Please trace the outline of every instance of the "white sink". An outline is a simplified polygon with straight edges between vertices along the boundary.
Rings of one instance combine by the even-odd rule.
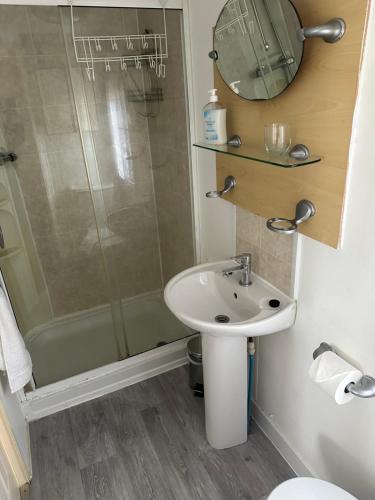
[[[202,346],[205,398],[205,413],[207,438],[212,446],[219,449],[237,445],[247,441],[247,415],[248,371],[247,338],[271,334],[285,330],[294,324],[296,313],[296,302],[255,274],[251,276],[252,284],[247,287],[239,285],[241,271],[236,271],[228,277],[223,276],[223,270],[233,267],[234,261],[228,260],[196,266],[180,273],[170,280],[165,289],[164,296],[166,304],[172,312],[182,323],[202,333]]]
[[[186,325],[201,332],[217,336],[258,336],[270,334],[286,329],[294,323],[296,312],[296,302],[256,275],[252,273],[252,284],[247,287],[239,285],[240,271],[234,272],[230,277],[223,277],[222,271],[233,266],[233,261],[222,261],[194,267],[180,273],[170,280],[165,289],[164,295],[166,304],[177,318]],[[229,318],[229,323],[219,323],[214,319],[220,315]],[[280,305],[276,308],[269,305],[270,300],[278,300]]]

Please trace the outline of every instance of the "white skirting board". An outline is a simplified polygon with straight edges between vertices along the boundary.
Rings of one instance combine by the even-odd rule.
[[[268,438],[293,470],[297,476],[308,477],[313,477],[314,475],[306,465],[298,454],[291,446],[285,437],[275,426],[253,400],[253,416],[254,420]]]
[[[33,421],[112,392],[176,368],[187,363],[186,352],[186,345],[189,338],[183,339],[153,350],[124,360],[101,367],[27,393],[22,403],[22,408],[27,421]]]

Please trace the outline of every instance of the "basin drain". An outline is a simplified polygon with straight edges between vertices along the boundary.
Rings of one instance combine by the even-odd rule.
[[[229,316],[225,315],[219,315],[215,316],[215,321],[219,323],[228,323],[230,320]]]

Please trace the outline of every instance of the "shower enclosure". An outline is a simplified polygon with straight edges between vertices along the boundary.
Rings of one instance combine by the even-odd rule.
[[[11,6],[1,5],[0,10],[0,100],[1,114],[0,145],[3,151],[17,153],[18,161],[0,166],[0,223],[6,245],[0,251],[0,267],[19,327],[32,357],[35,385],[40,387],[115,361],[119,361],[192,334],[170,314],[163,302],[162,290],[171,276],[195,263],[194,247],[182,23],[180,10],[81,7]]]

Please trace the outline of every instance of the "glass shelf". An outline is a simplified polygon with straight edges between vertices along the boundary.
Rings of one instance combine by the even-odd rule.
[[[250,145],[242,145],[239,147],[230,146],[226,144],[224,145],[213,145],[200,142],[198,143],[194,143],[194,146],[204,149],[233,156],[247,159],[285,168],[293,168],[313,164],[321,161],[321,157],[312,155],[306,160],[299,160],[292,158],[287,155],[276,155],[268,153],[265,149]]]

